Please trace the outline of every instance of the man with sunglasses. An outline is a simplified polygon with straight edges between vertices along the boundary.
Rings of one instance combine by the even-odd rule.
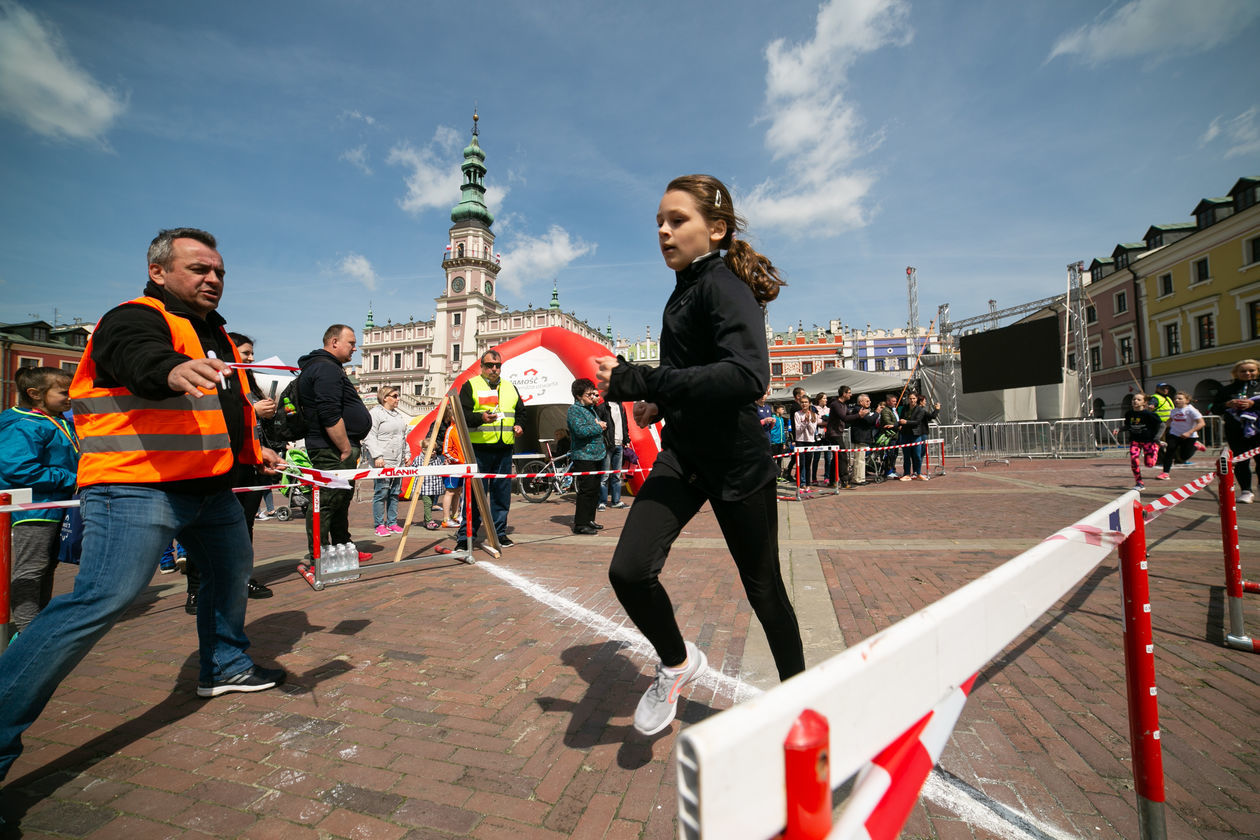
[[[512,383],[501,378],[503,358],[497,351],[487,350],[480,358],[480,373],[472,377],[461,387],[459,399],[479,473],[507,475],[512,472],[512,454],[516,437],[523,432],[518,419],[523,416],[524,405]],[[515,544],[507,535],[507,521],[511,498],[511,478],[483,479],[487,493],[493,525],[500,545],[507,548]],[[480,509],[472,505],[472,534],[476,536],[481,524]],[[456,539],[456,548],[463,551],[466,547],[467,533],[461,528]]]

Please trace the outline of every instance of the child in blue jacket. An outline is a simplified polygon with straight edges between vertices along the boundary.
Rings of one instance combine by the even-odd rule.
[[[0,413],[0,486],[31,489],[33,502],[62,501],[72,498],[76,485],[79,448],[73,425],[61,415],[70,408],[70,375],[56,367],[20,368],[15,375],[19,405]],[[58,553],[64,507],[13,512],[12,517],[12,582],[10,592],[11,620],[16,631],[22,630],[51,599],[53,579]]]

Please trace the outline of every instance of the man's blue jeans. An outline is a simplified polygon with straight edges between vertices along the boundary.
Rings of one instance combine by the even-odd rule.
[[[230,677],[252,667],[244,625],[248,581],[254,557],[241,506],[228,489],[207,496],[172,493],[148,485],[91,485],[80,494],[84,527],[81,562],[72,592],[54,598],[0,657],[0,779],[21,752],[21,734],[35,721],[60,683],[116,622],[152,578],[161,552],[176,536],[202,574],[196,624],[200,647],[200,680],[204,682]]]
[[[599,504],[617,505],[620,501],[622,486],[622,475],[606,475],[601,478],[599,498]],[[612,446],[606,453],[603,464],[602,470],[620,470],[622,466],[624,449],[620,446]]]
[[[511,499],[512,478],[500,478],[498,479],[479,479],[486,488],[493,525],[499,540],[507,535],[507,522]],[[481,447],[473,445],[478,471],[482,473],[505,474],[512,474],[512,450],[511,446],[493,447]],[[472,508],[472,535],[476,536],[481,524],[481,512],[473,495]],[[466,540],[466,531],[462,527],[458,533],[456,545],[462,549]]]

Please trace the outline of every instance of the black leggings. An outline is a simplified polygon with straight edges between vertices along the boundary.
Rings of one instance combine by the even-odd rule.
[[[651,642],[662,662],[668,666],[680,665],[687,657],[684,641],[676,621],[672,604],[658,578],[674,540],[707,500],[711,504],[737,568],[748,599],[766,633],[781,681],[805,670],[803,650],[798,623],[782,578],[778,554],[776,494],[773,480],[741,501],[726,501],[709,496],[679,473],[668,459],[658,461],[634,501],[612,560],[608,574],[616,595],[630,618]]]
[[[1251,466],[1253,461],[1260,469],[1260,454],[1246,461],[1241,461],[1233,465],[1234,473],[1240,490],[1245,491],[1251,490],[1252,482],[1252,470]],[[1244,437],[1240,434],[1228,435],[1231,452],[1235,455],[1260,447],[1260,435],[1249,437]]]
[[[1167,439],[1167,444],[1163,454],[1162,463],[1162,471],[1167,474],[1176,460],[1187,461],[1192,458],[1195,452],[1194,444],[1198,442],[1198,438],[1191,438],[1169,435]]]

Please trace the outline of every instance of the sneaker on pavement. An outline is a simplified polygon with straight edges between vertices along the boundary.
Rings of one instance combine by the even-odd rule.
[[[1245,504],[1253,503],[1254,497],[1252,491],[1248,490],[1239,494],[1238,498],[1238,502]]]
[[[375,527],[375,533],[377,536],[386,537],[390,536],[392,532],[385,525],[380,525]]]
[[[600,503],[597,507],[598,512],[599,511],[606,511],[607,507],[605,503]]]
[[[264,511],[260,511],[256,516],[256,521],[266,521],[272,519],[272,514]]]
[[[402,533],[404,530],[404,528],[396,523],[389,525],[387,530],[391,533]]]
[[[500,546],[505,548],[514,546],[516,544],[510,537],[504,536],[500,537],[498,541]]]
[[[365,562],[373,558],[373,554],[370,552],[358,551],[358,559],[360,563]]]
[[[692,642],[686,642],[687,659],[685,667],[678,669],[666,668],[658,663],[656,675],[652,684],[640,700],[634,715],[634,728],[643,735],[653,735],[667,727],[676,716],[678,698],[682,689],[707,668],[707,657]]]
[[[1166,472],[1162,472],[1156,476],[1157,480],[1170,480],[1170,475]]]
[[[629,507],[629,505],[620,501],[615,504],[611,505],[612,508],[617,509],[624,509]]]
[[[1146,489],[1144,483],[1139,481],[1134,485],[1133,489],[1141,491]]]
[[[444,528],[459,528],[459,522],[455,520],[451,519],[446,519],[442,521],[441,526]]]
[[[266,690],[281,684],[285,681],[286,673],[281,669],[268,669],[254,665],[245,671],[228,678],[206,682],[198,682],[197,695],[204,698],[214,697],[222,694],[236,692],[252,692]]]
[[[251,578],[247,584],[247,594],[248,598],[259,599],[272,597],[274,593],[270,588],[255,579]]]

